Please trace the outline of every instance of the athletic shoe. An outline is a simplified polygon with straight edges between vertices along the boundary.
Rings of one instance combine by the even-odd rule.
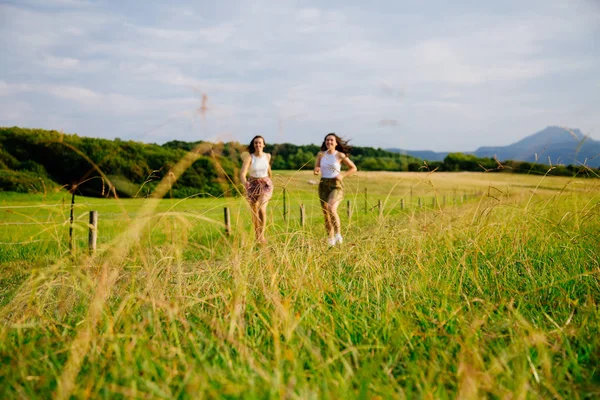
[[[335,246],[336,242],[336,238],[334,237],[330,237],[332,238],[328,238],[328,245],[331,246]]]
[[[343,237],[339,233],[335,235],[335,240],[337,244],[342,244],[343,242]]]

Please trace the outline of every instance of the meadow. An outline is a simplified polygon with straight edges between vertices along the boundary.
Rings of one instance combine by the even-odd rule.
[[[30,194],[0,193],[0,398],[357,398],[376,399],[399,398],[597,398],[600,394],[600,179],[591,179],[488,173],[405,173],[361,172],[346,181],[346,197],[340,209],[345,240],[342,245],[328,248],[312,172],[275,171],[276,192],[269,206],[268,245],[255,245],[248,208],[242,197],[163,199],[95,199],[76,196],[73,227],[74,251],[69,251],[69,220],[71,196],[67,192]],[[99,211],[98,248],[92,255],[87,252],[88,212]],[[223,207],[230,209],[231,235],[224,234]],[[306,208],[305,225],[300,225],[300,204]]]

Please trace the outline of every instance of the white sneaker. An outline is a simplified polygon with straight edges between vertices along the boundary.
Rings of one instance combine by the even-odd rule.
[[[335,246],[336,242],[336,238],[334,237],[330,237],[332,238],[328,238],[328,245],[331,246]]]
[[[339,233],[335,235],[335,240],[337,244],[342,244],[343,242],[343,237]]]

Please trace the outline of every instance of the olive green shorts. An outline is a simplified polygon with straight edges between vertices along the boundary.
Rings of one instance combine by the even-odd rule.
[[[321,178],[319,185],[319,195],[320,201],[324,203],[329,202],[340,202],[343,198],[343,186],[342,181],[334,178]]]

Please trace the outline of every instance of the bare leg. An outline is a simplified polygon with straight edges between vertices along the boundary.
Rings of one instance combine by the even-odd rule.
[[[333,238],[334,236],[334,228],[332,222],[332,217],[329,203],[321,201],[321,204],[324,216],[325,223],[325,227],[328,234],[329,238]]]
[[[261,243],[266,243],[266,239],[264,235],[265,233],[267,221],[267,210],[268,200],[264,200],[261,196],[259,203],[258,212],[258,220],[257,227],[258,225],[257,236],[257,241]]]
[[[259,240],[261,233],[260,229],[261,223],[259,217],[259,207],[260,203],[258,202],[249,202],[251,208],[252,220],[256,238],[256,240]]]
[[[328,207],[330,211],[331,219],[331,230],[333,233],[329,236],[333,236],[333,234],[341,234],[341,228],[340,219],[337,211],[341,200],[330,197],[328,203]]]

